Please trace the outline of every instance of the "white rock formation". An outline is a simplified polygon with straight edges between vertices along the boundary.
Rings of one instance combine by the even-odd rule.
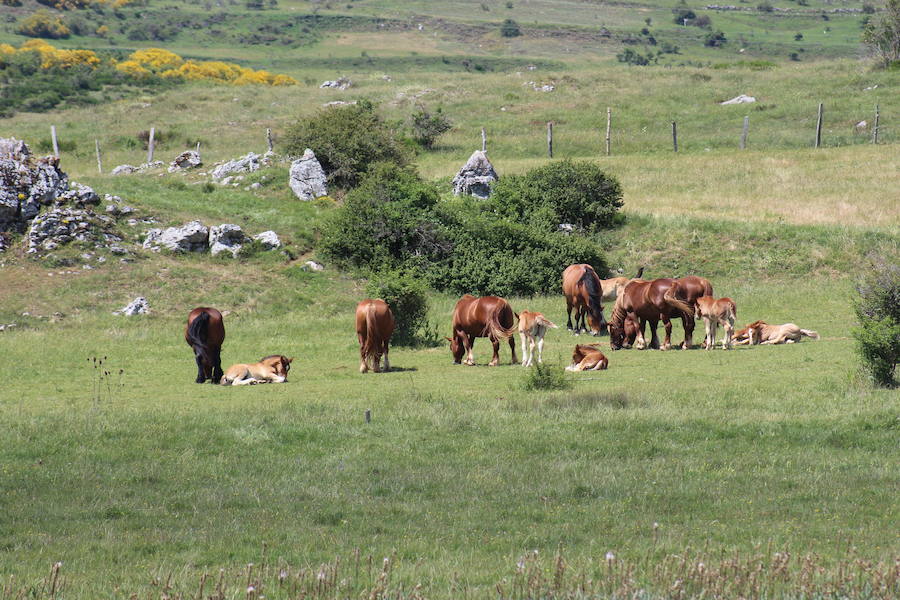
[[[296,197],[302,200],[310,200],[327,195],[326,175],[321,165],[312,150],[307,148],[301,158],[292,162],[289,175],[289,185]]]

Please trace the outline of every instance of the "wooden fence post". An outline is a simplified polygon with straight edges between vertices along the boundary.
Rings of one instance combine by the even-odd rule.
[[[676,154],[678,150],[677,135],[677,126],[675,121],[672,121],[671,125],[672,129],[673,147],[675,153],[676,151]]]
[[[199,159],[200,154],[200,150],[201,142],[199,141],[198,140],[196,148],[196,152]]]
[[[484,127],[482,127],[481,130],[482,148],[482,152],[486,152],[486,132]]]
[[[876,103],[875,108],[875,116],[873,130],[873,134],[872,143],[877,145],[878,141],[879,119],[880,115],[879,111],[879,107]]]
[[[371,422],[371,411],[370,409],[366,409],[364,413],[364,417],[365,421],[367,424]]]
[[[57,159],[60,156],[55,125],[51,125],[51,137],[54,155]]]
[[[95,139],[95,146],[97,162],[98,172],[102,174],[102,167],[101,152],[99,142],[99,140]]]
[[[823,121],[823,103],[819,103],[818,108],[817,120],[816,127],[815,148],[819,148],[821,145],[821,132]]]
[[[610,156],[611,144],[611,108],[607,106],[607,117],[606,136],[605,140],[606,144],[606,156]]]
[[[147,162],[150,163],[153,161],[154,148],[155,138],[155,127],[151,127],[148,142],[148,155]]]
[[[271,130],[271,128],[267,128],[266,130],[267,146],[268,152],[273,152],[273,148],[274,148],[272,135]]]
[[[749,127],[749,116],[745,116],[743,121],[743,125],[742,132],[740,140],[740,149],[743,150],[746,148],[746,144],[748,135]]]
[[[552,139],[553,133],[553,127],[552,122],[547,122],[547,146],[549,159],[553,157],[553,143]]]

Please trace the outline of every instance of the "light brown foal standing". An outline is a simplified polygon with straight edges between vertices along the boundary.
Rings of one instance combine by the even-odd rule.
[[[548,328],[558,328],[558,326],[546,319],[542,313],[529,311],[526,310],[519,313],[519,322],[518,326],[522,347],[522,366],[527,367],[534,364],[534,350],[536,345],[538,350],[538,363],[542,363],[542,352],[544,340],[544,336]]]
[[[725,331],[725,336],[722,342],[722,348],[726,350],[732,346],[736,308],[735,304],[729,297],[717,299],[711,296],[701,296],[696,300],[695,309],[695,318],[703,320],[706,332],[705,345],[706,349],[710,350],[715,346],[717,329],[718,325],[722,325]]]
[[[365,374],[369,369],[369,362],[372,362],[372,370],[377,373],[381,371],[381,357],[384,357],[384,371],[390,371],[389,356],[389,342],[395,328],[395,321],[391,310],[387,303],[380,299],[365,299],[358,304],[356,312],[356,327],[361,355],[360,372]]]

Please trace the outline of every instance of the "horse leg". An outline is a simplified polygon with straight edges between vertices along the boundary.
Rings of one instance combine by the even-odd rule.
[[[197,365],[198,371],[196,382],[201,384],[205,382],[206,378],[205,373],[202,357],[200,353],[195,351],[195,360]]]
[[[464,347],[466,351],[466,358],[464,364],[471,366],[475,366],[474,357],[474,337],[470,336],[463,332]]]
[[[659,321],[658,319],[648,319],[649,324],[651,332],[651,340],[649,348],[652,349],[659,349],[660,347],[658,334],[657,329]]]
[[[646,348],[646,341],[644,333],[647,320],[644,318],[638,318],[638,330],[635,341],[634,346],[637,350],[642,350]]]
[[[692,336],[695,325],[694,319],[692,315],[687,313],[682,316],[682,320],[685,336],[684,340],[682,344],[682,349],[688,349],[692,348]]]
[[[671,349],[671,340],[672,322],[669,317],[664,316],[662,317],[665,332],[665,336],[663,345],[661,350],[667,350]]]
[[[384,363],[383,372],[387,372],[390,371],[389,354],[389,340],[385,340],[383,343],[383,351]]]
[[[538,350],[538,363],[542,364],[542,351],[544,343],[544,339],[542,335],[538,340],[537,344]],[[533,349],[532,347],[532,351],[533,353]]]
[[[511,364],[517,364],[518,360],[516,356],[516,346],[514,338],[511,336],[508,341],[511,351],[512,356],[511,360]],[[532,359],[533,357],[533,347],[532,349]],[[532,345],[533,343],[533,337],[532,339]]]
[[[499,349],[500,345],[499,340],[493,337],[494,336],[489,336],[489,339],[492,345],[493,351],[493,355],[491,360],[487,366],[497,366],[499,362]]]
[[[211,383],[215,384],[219,382],[224,374],[221,365],[221,348],[217,348],[214,352],[213,357],[214,363],[212,367],[212,372]]]
[[[722,323],[725,334],[723,341],[723,349],[727,350],[731,348],[733,337],[733,322],[726,320]]]
[[[519,332],[520,337],[522,349],[522,366],[527,368],[530,364],[529,361],[530,357],[527,351],[526,342],[526,334],[523,330]]]
[[[367,373],[368,369],[368,364],[367,357],[365,353],[365,346],[362,334],[358,334],[358,339],[360,347],[360,354],[361,360],[359,369],[360,373]]]
[[[570,297],[566,297],[567,309],[567,330],[573,331],[573,327],[571,314],[573,307]],[[576,322],[577,320],[577,312],[576,314]]]

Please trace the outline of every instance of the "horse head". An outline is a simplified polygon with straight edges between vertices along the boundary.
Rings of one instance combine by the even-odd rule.
[[[454,338],[446,337],[444,338],[450,342],[450,349],[454,359],[454,364],[460,364],[462,360],[465,350],[462,343],[461,344],[458,336],[454,335]]]

